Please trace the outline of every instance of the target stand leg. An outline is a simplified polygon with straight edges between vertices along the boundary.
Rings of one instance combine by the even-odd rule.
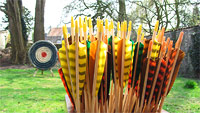
[[[52,77],[54,77],[54,75],[52,69],[53,68],[48,69],[50,70]]]
[[[41,74],[43,75],[43,71],[45,70],[41,70]]]
[[[34,74],[33,76],[34,78],[37,73],[38,70],[37,67],[34,73]]]

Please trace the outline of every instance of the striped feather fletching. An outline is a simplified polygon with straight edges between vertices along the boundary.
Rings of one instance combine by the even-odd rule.
[[[124,40],[126,40],[125,43],[125,49],[124,60],[123,58],[124,62],[124,76],[123,80],[124,79],[123,83],[124,87],[129,78],[129,71],[131,63],[131,54],[132,46],[132,42],[126,39]],[[119,75],[119,80],[121,81],[120,79],[122,75],[120,75],[121,71],[121,67],[122,53],[122,45],[123,39],[121,39],[118,44],[117,56],[117,60],[119,65],[118,66],[118,71],[120,72],[118,72],[120,76]]]
[[[72,90],[70,80],[68,69],[67,60],[66,56],[66,52],[65,43],[63,39],[62,44],[62,48],[59,49],[59,56],[60,62],[64,76],[65,79],[70,92],[71,94]]]
[[[103,42],[101,40],[100,47],[99,58],[98,67],[97,76],[96,91],[96,96],[97,96],[101,82],[104,71],[105,64],[106,60],[107,52],[107,45]]]
[[[175,58],[177,51],[178,50],[172,50],[172,53],[170,58],[169,59],[166,71],[164,79],[164,81],[162,89],[162,95],[165,93],[167,85],[168,84],[170,75],[172,68]]]
[[[145,59],[147,56],[148,49],[149,43],[151,40],[152,39],[146,39],[144,43],[143,51],[142,58],[143,59]]]
[[[119,78],[119,71],[117,67],[118,67],[118,59],[117,61],[118,57],[117,59],[118,55],[118,43],[120,39],[117,37],[114,38],[114,43],[115,47],[114,50],[115,48],[114,52],[115,50],[114,54],[115,52],[114,58],[115,56],[115,66],[116,74],[115,72],[116,76],[115,74],[117,81]],[[111,44],[112,46],[112,43]]]
[[[81,97],[83,89],[85,81],[86,67],[86,46],[80,43],[79,44],[79,52],[78,50],[79,58],[79,94]],[[73,88],[74,88],[74,92],[76,92],[77,88],[76,90],[76,72],[75,68],[76,70],[75,65],[75,43],[74,43],[69,46],[69,50],[68,50],[69,52],[70,68],[72,80]],[[76,99],[76,95],[75,93],[75,97]]]
[[[114,54],[115,59],[115,68],[116,72],[115,74],[117,81],[119,78],[118,74],[119,76],[118,71],[119,73],[118,68],[117,54],[118,47],[118,43],[120,39],[117,37],[114,38],[114,42],[115,48],[114,49],[115,53],[114,51],[115,55]],[[112,36],[108,39],[108,43],[111,47],[111,54],[112,54],[112,50],[113,52],[112,48],[113,50],[112,45]],[[114,81],[114,68],[113,70],[112,68],[112,73],[113,79]],[[113,68],[113,66],[111,67]],[[112,55],[112,56],[113,56],[114,55]],[[112,63],[112,65],[113,65],[113,64]]]
[[[134,85],[137,90],[137,84],[136,83],[138,82],[140,71],[141,73],[141,62],[142,64],[141,60],[142,62],[142,57],[144,45],[141,43],[140,42],[139,48],[138,57],[137,61],[138,59],[137,64],[135,77],[135,81],[134,81],[133,80],[133,76],[134,70],[132,71],[132,75],[131,84],[133,84],[133,81],[134,83]],[[133,70],[135,66],[136,60],[135,62],[136,58],[137,50],[138,42],[135,46],[135,50],[134,54],[133,65],[132,64],[133,68]]]
[[[139,95],[142,95],[142,91],[144,87],[143,84],[144,86],[145,73],[147,66],[147,58],[145,58],[142,60],[142,64],[141,75],[139,87],[138,91],[139,89]],[[143,53],[144,53],[144,52],[143,51]],[[141,98],[140,97],[140,99],[141,99]]]
[[[104,68],[106,60],[107,45],[103,42],[101,40],[100,45],[99,60],[98,65],[97,78],[96,89],[96,94],[95,92],[96,96],[98,93],[102,78],[104,72]],[[97,41],[95,41],[91,43],[90,46],[89,62],[89,67],[90,83],[90,87],[92,90],[93,80],[94,75],[95,59],[97,47]]]
[[[160,43],[156,40],[155,39],[152,47],[151,59],[155,61],[158,57],[160,49],[161,43]]]
[[[179,71],[180,65],[185,55],[185,53],[181,50],[180,49],[179,54],[176,64],[173,75],[172,74],[172,79],[169,87],[168,94],[171,89],[174,83]]]
[[[132,44],[131,58],[132,63],[131,61],[131,63],[129,75],[128,84],[128,91],[131,87],[132,76],[133,74],[132,75],[133,69],[133,63],[134,59],[135,45],[138,43],[133,43],[135,42],[131,40]]]
[[[164,74],[166,70],[166,66],[167,66],[166,60],[162,59],[161,64],[159,71],[158,77],[156,83],[156,85],[154,91],[153,98],[157,97],[158,95],[158,93],[162,83],[162,81],[164,78]],[[157,98],[156,99],[157,101]]]
[[[149,69],[147,82],[145,95],[145,99],[149,99],[148,98],[150,94],[152,82],[153,81],[156,69],[156,64],[157,66],[156,61],[154,61],[151,59],[150,58]]]
[[[69,97],[72,104],[74,104],[74,103],[71,93],[70,94],[69,89],[66,83],[66,81],[63,74],[62,68],[58,69],[58,71],[64,86],[68,96]]]

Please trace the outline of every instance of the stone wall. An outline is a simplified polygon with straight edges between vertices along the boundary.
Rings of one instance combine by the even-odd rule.
[[[191,59],[189,55],[190,53],[189,54],[189,49],[192,43],[192,40],[190,39],[194,38],[191,36],[194,35],[196,33],[200,32],[200,25],[192,27],[189,28],[185,28],[174,31],[169,31],[165,33],[165,37],[167,38],[168,37],[173,40],[174,44],[175,44],[176,41],[179,36],[180,32],[183,31],[184,33],[183,40],[181,46],[181,50],[183,50],[186,54],[182,62],[179,72],[179,76],[192,77],[194,77],[194,73],[192,64],[191,63]],[[148,38],[152,37],[150,36],[146,37]]]

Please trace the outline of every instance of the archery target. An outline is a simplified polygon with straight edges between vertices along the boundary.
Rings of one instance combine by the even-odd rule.
[[[48,69],[52,67],[56,64],[57,60],[57,49],[54,44],[49,41],[41,40],[42,41],[38,41],[31,46],[28,53],[29,58],[31,62],[36,68],[44,70]]]
[[[35,54],[36,56],[36,58],[39,62],[44,63],[48,62],[51,58],[52,54],[52,52],[49,48],[45,47],[41,47],[37,49]]]

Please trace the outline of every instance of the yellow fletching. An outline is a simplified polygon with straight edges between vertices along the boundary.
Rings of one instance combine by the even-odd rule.
[[[87,26],[85,21],[83,24],[83,31],[86,32],[87,30]]]
[[[122,22],[121,25],[121,31],[124,31],[124,22]]]
[[[129,21],[128,31],[132,31],[131,30],[132,21]]]
[[[159,50],[160,52],[160,47],[161,43],[156,40],[155,39],[152,47],[151,59],[155,61],[156,58],[158,58]]]
[[[100,26],[100,32],[103,32],[103,21],[101,19],[100,23],[101,21]]]
[[[78,58],[79,62],[79,83],[76,83],[76,75],[75,60],[74,58],[75,54],[75,43],[74,43],[70,45],[68,50],[69,52],[69,56],[70,62],[69,60],[71,74],[72,78],[72,82],[74,90],[74,91],[78,90],[77,88],[76,90],[76,85],[79,84],[79,94],[81,96],[83,91],[83,87],[85,83],[85,76],[86,70],[86,66],[84,66],[86,63],[86,46],[80,43],[79,44],[79,52],[78,50],[79,60]],[[76,99],[76,95],[75,93],[75,97]]]
[[[74,28],[74,20],[72,15],[71,18],[71,27]]]
[[[117,25],[117,30],[120,31],[120,22],[118,22]]]
[[[108,29],[108,19],[106,19],[105,22],[105,29]]]
[[[97,30],[99,27],[99,19],[97,17]]]
[[[82,24],[82,20],[80,16],[79,19],[79,27],[82,28],[83,27]]]
[[[85,20],[86,26],[88,25],[87,20],[87,16],[85,16]]]
[[[70,34],[67,34],[68,37],[70,37]]]
[[[154,31],[156,31],[157,33],[159,22],[157,19],[155,26]]]
[[[143,41],[144,37],[144,33],[142,33],[141,41]]]
[[[65,42],[66,41],[62,40],[62,48],[65,48]]]
[[[142,27],[142,25],[140,25],[138,29],[138,35],[141,35]]]
[[[156,38],[157,40],[160,34],[161,30],[158,30],[158,34],[157,34]]]
[[[113,19],[112,21],[111,19],[111,29],[114,29]]]
[[[109,31],[111,31],[111,23],[109,26]]]
[[[101,82],[104,71],[104,68],[106,59],[106,55],[107,45],[103,42],[101,40],[100,45],[99,58],[98,67],[97,76],[96,91],[95,96],[97,96]]]
[[[78,21],[76,19],[75,24],[75,33],[78,33],[79,32],[78,25]]]
[[[127,29],[127,21],[124,21],[124,30],[126,33]]]
[[[132,42],[126,39],[125,44],[125,52],[126,54],[124,56],[124,79],[123,84],[125,87],[126,82],[127,83],[129,76],[130,66],[132,61],[131,58],[132,43]]]
[[[59,56],[60,62],[64,76],[65,79],[68,87],[69,88],[69,92],[72,93],[72,88],[70,87],[72,87],[70,82],[70,78],[68,70],[68,65],[66,65],[70,62],[67,62],[66,53],[66,49],[64,45],[63,47],[59,49]],[[64,41],[64,39],[62,42],[63,45]]]
[[[89,28],[90,28],[94,27],[92,25],[92,21],[90,17],[89,20]]]
[[[63,28],[63,32],[64,38],[67,38],[67,32],[68,32],[65,24],[62,28]]]

